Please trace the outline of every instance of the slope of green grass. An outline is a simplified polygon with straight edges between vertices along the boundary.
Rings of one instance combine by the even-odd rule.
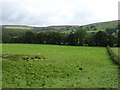
[[[118,26],[118,21],[116,19],[115,21],[101,22],[91,24],[87,25],[83,25],[82,27],[87,30],[87,32],[91,33],[92,32],[105,31],[106,29],[117,28]],[[65,33],[69,33],[73,30],[77,30],[73,28],[72,30],[67,30],[63,32]],[[79,26],[78,28],[80,28]],[[117,30],[116,29],[116,31],[117,31]]]
[[[118,27],[118,21],[116,19],[115,21],[103,22],[95,23],[87,25],[82,26],[87,29],[88,27],[90,31],[92,30],[93,31],[97,31],[93,29],[95,28],[91,28],[91,26],[96,26],[94,27],[98,30],[102,30],[102,31],[108,28],[114,28]]]
[[[20,30],[25,29],[34,29],[31,27],[29,27],[25,26],[27,27],[18,26],[14,27],[16,26],[12,27],[14,26],[7,26],[4,28],[9,29],[22,29]]]
[[[3,73],[2,71],[3,77],[3,88],[117,88],[118,86],[118,71],[117,66],[113,64],[108,55],[106,48],[102,47],[87,47],[69,46],[49,45],[29,44],[3,44]],[[44,56],[45,58],[46,59],[41,58],[36,60],[36,56]],[[29,57],[27,60],[22,58],[24,56]]]

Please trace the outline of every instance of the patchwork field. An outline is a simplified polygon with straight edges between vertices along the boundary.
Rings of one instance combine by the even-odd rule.
[[[112,62],[105,47],[90,47],[70,46],[49,45],[29,44],[3,44],[2,46],[3,52],[2,50],[3,56],[2,66],[3,84],[3,88],[117,88],[118,86],[118,66],[112,63]]]

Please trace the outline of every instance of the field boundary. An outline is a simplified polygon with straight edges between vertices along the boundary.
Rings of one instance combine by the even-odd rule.
[[[108,45],[107,48],[109,54],[111,58],[115,64],[120,65],[120,57],[115,54]]]

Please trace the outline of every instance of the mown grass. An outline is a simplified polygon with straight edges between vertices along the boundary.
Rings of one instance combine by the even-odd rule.
[[[110,58],[105,47],[89,47],[69,46],[49,45],[29,44],[3,44],[3,55],[9,55],[7,56],[14,55],[25,55],[32,56],[41,55],[45,57],[45,59],[34,60],[30,59],[26,60],[21,59],[15,60],[14,59],[9,60],[9,58],[3,58],[3,64],[2,62],[3,69],[3,73],[2,71],[3,77],[3,88],[117,88],[118,86],[118,66],[114,65],[110,59]]]

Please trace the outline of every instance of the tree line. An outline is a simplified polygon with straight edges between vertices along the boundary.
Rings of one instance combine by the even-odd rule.
[[[53,31],[39,32],[39,33],[27,31],[24,35],[18,36],[14,36],[6,35],[8,36],[3,36],[2,42],[5,43],[24,43],[41,44],[47,44],[64,45],[81,46],[120,46],[120,42],[119,38],[120,34],[120,31],[117,32],[118,36],[110,34],[104,31],[99,31],[95,33],[90,33],[86,32],[86,30],[82,28],[80,28],[75,31],[71,31],[70,33],[63,33],[55,31]]]

